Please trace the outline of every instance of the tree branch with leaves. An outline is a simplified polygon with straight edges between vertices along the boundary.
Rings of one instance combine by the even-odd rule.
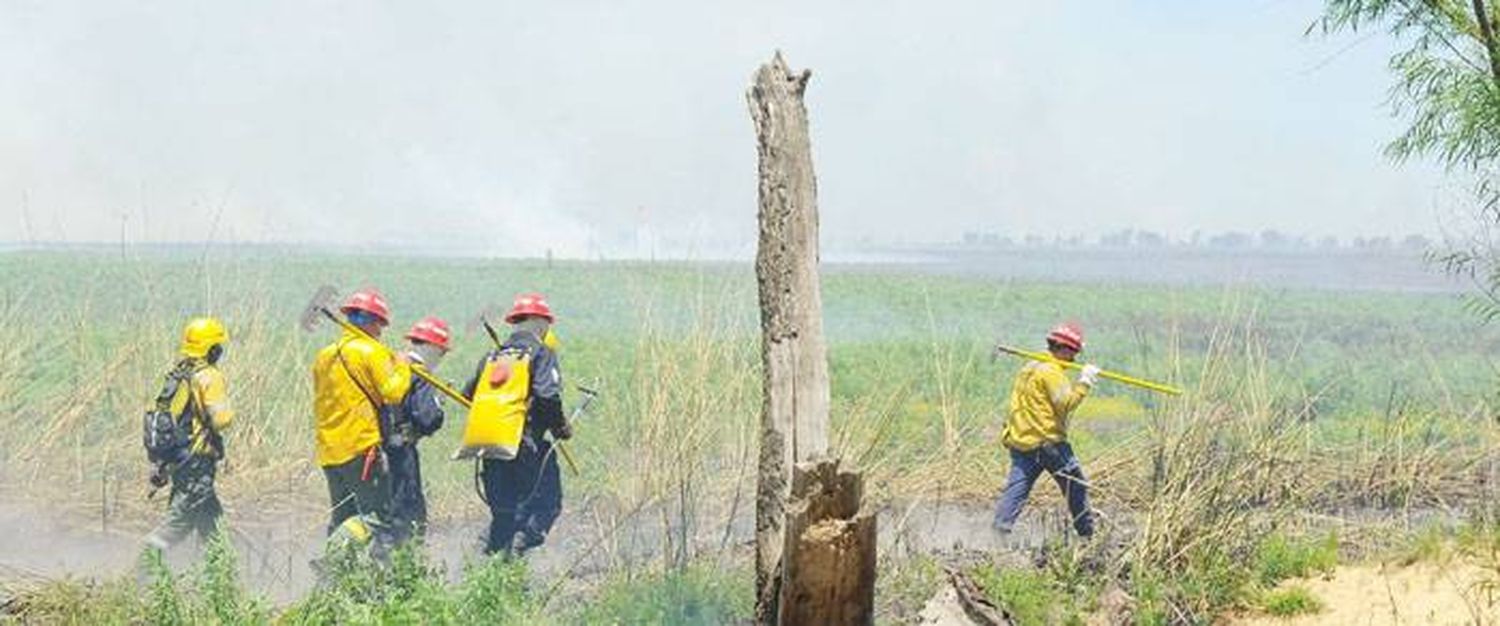
[[[1393,38],[1407,45],[1391,57],[1389,66],[1396,78],[1389,95],[1394,114],[1409,119],[1408,127],[1386,146],[1386,155],[1399,162],[1418,157],[1434,158],[1454,174],[1475,179],[1476,216],[1487,227],[1475,230],[1483,234],[1447,250],[1433,251],[1429,257],[1447,271],[1473,280],[1477,286],[1468,303],[1486,322],[1500,318],[1500,257],[1488,226],[1500,224],[1500,115],[1500,45],[1494,8],[1484,0],[1327,0],[1323,15],[1309,27],[1308,33],[1319,32],[1325,36],[1382,28]]]

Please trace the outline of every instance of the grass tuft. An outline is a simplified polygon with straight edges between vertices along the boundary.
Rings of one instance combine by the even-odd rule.
[[[1261,599],[1261,607],[1264,612],[1271,615],[1281,617],[1289,617],[1320,612],[1324,607],[1323,603],[1306,588],[1299,586],[1291,586],[1266,592]]]
[[[1280,533],[1271,534],[1261,545],[1256,554],[1256,573],[1259,583],[1266,586],[1272,586],[1286,579],[1307,577],[1316,574],[1330,574],[1338,563],[1338,540],[1336,534],[1331,532],[1321,538],[1303,539],[1290,538]]]

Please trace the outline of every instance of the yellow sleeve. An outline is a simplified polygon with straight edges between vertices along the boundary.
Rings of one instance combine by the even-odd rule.
[[[399,404],[409,389],[412,375],[410,365],[394,353],[373,342],[363,340],[359,342],[359,354],[364,363],[364,368],[368,376],[367,380],[373,384],[372,392],[378,395],[382,403],[389,405]]]
[[[1069,415],[1087,396],[1090,390],[1087,385],[1077,384],[1069,380],[1061,366],[1049,364],[1040,374],[1039,378],[1046,390],[1048,398],[1054,409],[1056,415],[1060,417]]]
[[[227,429],[233,421],[235,415],[227,394],[227,381],[222,372],[214,367],[208,367],[197,373],[194,378],[194,387],[201,407],[214,431],[221,432]]]

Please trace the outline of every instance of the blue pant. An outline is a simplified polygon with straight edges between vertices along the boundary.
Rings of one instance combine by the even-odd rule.
[[[532,494],[521,502],[518,508],[516,522],[520,537],[520,549],[525,550],[542,545],[561,512],[562,506],[562,491],[558,458],[559,452],[550,442],[542,441],[538,444],[542,460],[537,481]]]
[[[1081,536],[1087,537],[1093,534],[1092,516],[1088,506],[1086,482],[1079,463],[1068,442],[1047,444],[1030,451],[1009,450],[1011,461],[1011,468],[1007,483],[999,496],[995,514],[994,527],[1002,532],[1009,532],[1018,518],[1035,482],[1044,470],[1054,478],[1066,499],[1075,531]]]
[[[485,550],[486,554],[504,553],[511,554],[541,545],[561,510],[561,487],[556,454],[546,440],[528,435],[514,459],[504,461],[489,459],[483,461],[482,478],[486,501],[492,514]]]
[[[425,533],[427,522],[427,508],[422,481],[419,452],[415,443],[401,445],[386,445],[385,450],[390,470],[391,490],[390,509],[387,520],[403,539],[413,535],[420,536]]]

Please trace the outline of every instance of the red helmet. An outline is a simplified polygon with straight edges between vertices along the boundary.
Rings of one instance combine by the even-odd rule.
[[[390,316],[388,304],[378,290],[371,288],[357,291],[350,295],[340,309],[346,315],[353,311],[363,311],[376,317],[384,324],[388,324]]]
[[[1049,343],[1055,343],[1069,348],[1080,353],[1084,347],[1084,336],[1083,329],[1076,323],[1068,322],[1057,326],[1050,331],[1046,338]]]
[[[449,350],[450,330],[448,324],[438,317],[428,316],[417,322],[404,336],[408,339],[417,340],[432,344],[444,350]]]
[[[550,323],[556,320],[544,296],[539,293],[524,293],[516,296],[512,309],[506,315],[504,319],[506,323],[514,323],[523,317],[530,316],[542,317]]]

